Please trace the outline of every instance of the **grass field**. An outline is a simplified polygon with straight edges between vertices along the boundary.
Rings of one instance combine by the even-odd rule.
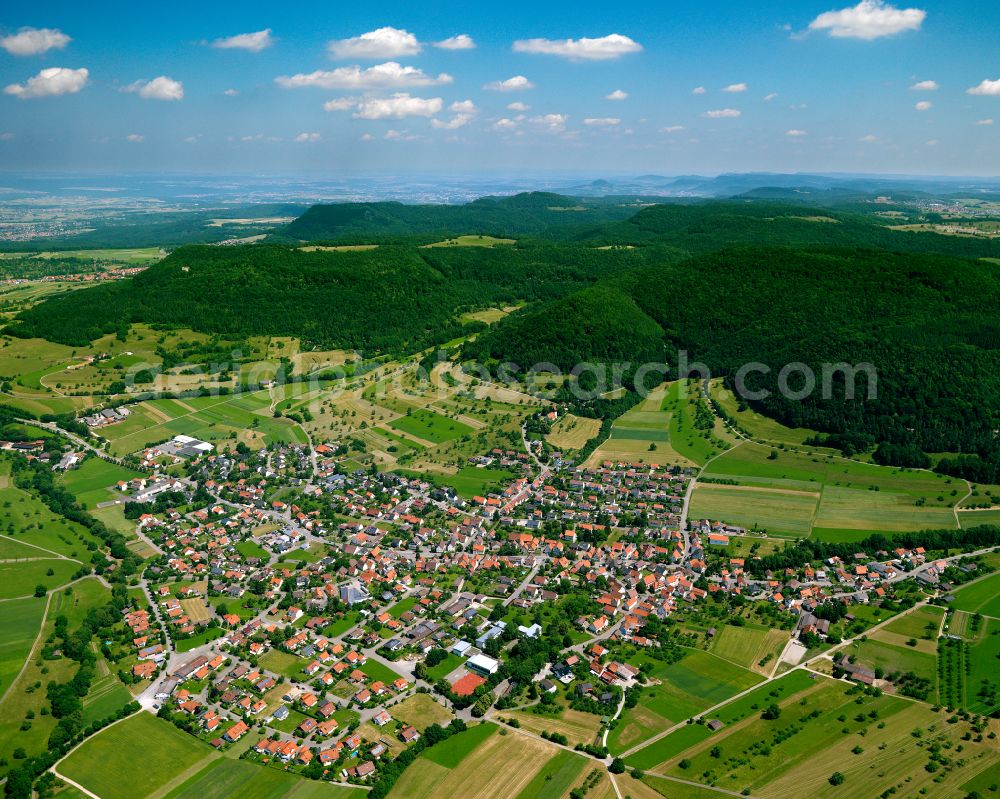
[[[961,587],[955,592],[956,599],[950,606],[956,609],[1000,618],[1000,573],[995,573],[970,585]]]
[[[831,540],[851,540],[875,531],[887,533],[932,528],[956,528],[952,507],[965,493],[964,484],[929,472],[899,469],[858,462],[827,454],[782,450],[746,441],[713,461],[706,471],[705,477],[733,481],[740,486],[703,484],[696,488],[692,509],[698,514],[725,521],[753,523],[754,514],[769,519],[773,532],[801,536],[813,530]]]
[[[666,665],[645,655],[630,658],[631,664],[649,666],[649,681],[642,691],[641,698],[637,707],[625,710],[608,737],[608,745],[612,752],[621,752],[636,745],[671,726],[760,682],[762,678],[757,674],[706,652],[694,650],[677,663]]]
[[[138,473],[96,457],[90,456],[79,467],[66,473],[62,479],[63,484],[86,508],[94,508],[97,504],[109,500],[112,495],[108,489],[114,487],[118,481],[126,481],[139,476]]]
[[[778,679],[765,684],[744,696],[725,705],[712,713],[710,718],[717,718],[730,727],[756,713],[770,702],[780,703],[814,688],[816,682],[804,671],[796,670]],[[703,724],[689,724],[626,757],[628,766],[646,770],[656,769],[694,745],[711,737],[713,733]]]
[[[560,749],[536,774],[517,796],[517,799],[561,799],[569,790],[587,764],[587,760],[582,756]]]
[[[882,668],[887,675],[894,672],[911,672],[934,683],[936,678],[936,656],[932,653],[923,652],[907,646],[883,641],[873,637],[866,641],[853,644],[845,650],[855,655],[856,662],[874,668]]]
[[[431,725],[435,723],[446,727],[453,717],[452,713],[445,708],[428,694],[417,693],[390,708],[393,717],[413,726],[421,732]]]
[[[485,235],[464,235],[445,240],[427,245],[422,245],[426,248],[459,247],[494,247],[500,245],[511,245],[516,244],[516,240],[507,238],[501,238]]]
[[[446,476],[435,476],[435,481],[450,486],[462,497],[467,499],[479,495],[486,494],[488,486],[499,486],[513,478],[513,473],[502,469],[481,468],[474,466],[463,466],[455,474]]]
[[[9,598],[30,596],[39,584],[51,590],[67,583],[80,566],[80,562],[63,559],[49,558],[27,561],[0,563],[0,598]]]
[[[88,739],[58,766],[58,771],[104,799],[137,799],[148,796],[165,786],[180,773],[178,766],[192,767],[216,756],[214,751],[206,744],[176,728],[168,722],[146,713],[138,713]]]
[[[597,735],[601,728],[600,717],[594,714],[574,710],[565,706],[558,715],[538,714],[527,711],[515,711],[504,713],[505,717],[516,719],[522,729],[539,734],[544,732],[565,734],[570,746],[594,743]]]
[[[555,448],[563,450],[580,449],[589,440],[599,432],[601,425],[600,420],[576,416],[572,414],[566,414],[558,419],[545,439]]]
[[[457,420],[448,418],[436,412],[421,408],[390,422],[391,427],[433,444],[440,444],[473,432],[473,428],[466,424]]]
[[[132,700],[132,696],[115,674],[111,673],[95,680],[83,701],[84,707],[83,717],[85,725],[114,716],[118,711]]]
[[[0,697],[5,693],[24,663],[39,632],[45,608],[45,600],[32,598],[0,603]]]
[[[789,638],[788,633],[782,630],[771,629],[750,625],[739,627],[726,624],[720,627],[712,643],[710,651],[716,655],[751,670],[769,672]],[[762,660],[766,661],[764,667],[758,666]]]
[[[488,725],[493,731],[485,737],[472,735],[477,728],[472,728],[426,751],[406,770],[389,795],[390,799],[426,799],[430,797],[460,797],[464,799],[508,799],[530,795],[524,793],[540,772],[557,758],[549,773],[551,780],[540,780],[547,784],[556,781],[568,787],[579,772],[569,773],[574,769],[570,761],[560,757],[556,748],[545,742],[509,731],[499,734],[494,725]],[[581,767],[585,761],[578,757]],[[545,792],[544,796],[556,796]]]
[[[671,433],[675,410],[663,410],[672,395],[676,399],[678,393],[677,384],[660,386],[628,411],[614,421],[610,437],[594,450],[587,462],[592,467],[606,461],[619,462],[693,466],[696,462],[678,451]]]
[[[165,799],[321,799],[326,796],[332,799],[359,799],[367,794],[361,789],[351,789],[305,779],[294,774],[246,761],[220,758],[213,761],[167,794]]]
[[[964,680],[966,688],[966,706],[970,711],[980,713],[991,713],[1000,707],[1000,679],[997,672],[997,664],[1000,659],[1000,620],[989,618],[983,620],[977,640],[968,645],[969,671]]]

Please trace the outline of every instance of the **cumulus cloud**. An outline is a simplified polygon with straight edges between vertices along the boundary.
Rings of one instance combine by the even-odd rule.
[[[184,93],[183,84],[166,76],[159,76],[149,81],[137,80],[122,90],[126,92],[138,94],[143,99],[148,99],[168,101],[175,101],[183,99]]]
[[[615,33],[603,37],[556,40],[538,38],[515,41],[512,49],[517,52],[553,55],[574,60],[605,60],[616,59],[624,55],[642,51],[642,46],[627,36]]]
[[[917,8],[901,9],[886,3],[882,0],[862,0],[856,6],[822,13],[809,24],[809,31],[827,31],[831,37],[871,40],[913,30],[919,30],[926,16],[926,11]]]
[[[859,141],[865,143],[869,143],[878,141],[878,137],[872,134],[868,134],[860,138]]]
[[[621,122],[620,118],[607,117],[605,118],[585,118],[583,121],[585,125],[599,127],[618,126]]]
[[[133,143],[139,143],[144,141],[144,135],[138,134],[133,133],[126,136],[126,141]]]
[[[744,82],[727,85],[722,91],[728,93],[741,93],[746,92],[748,88],[748,84]]]
[[[421,46],[415,35],[405,30],[391,27],[383,27],[356,37],[328,42],[327,48],[331,57],[339,59],[370,59],[393,58],[416,55],[421,52]]]
[[[981,83],[974,87],[968,88],[967,93],[971,95],[986,96],[1000,96],[1000,78],[994,80],[984,79]]]
[[[311,143],[319,141],[321,139],[321,135],[317,132],[302,132],[295,136],[294,141],[300,143]]]
[[[704,86],[699,86],[692,89],[692,94],[697,95],[702,95],[706,94],[707,90]]]
[[[518,75],[504,80],[491,82],[484,85],[482,89],[505,92],[533,89],[535,85],[523,75]]]
[[[548,133],[560,133],[564,131],[569,118],[568,115],[555,113],[537,116],[532,118],[531,122],[539,126]]]
[[[360,138],[361,141],[368,142],[373,141],[375,137],[370,133],[364,133]]]
[[[777,98],[779,93],[773,92],[765,96],[764,99],[765,102],[770,102]]]
[[[791,129],[786,132],[786,136],[793,138],[800,138],[806,136],[807,132],[803,130],[797,129]]]
[[[417,139],[418,137],[407,132],[390,129],[385,133],[384,138],[388,140],[407,141],[411,141]]]
[[[681,125],[671,125],[661,129],[660,132],[670,134],[676,133],[681,131],[685,129],[685,127]]]
[[[502,118],[493,123],[493,129],[502,132],[508,132],[517,128],[519,123],[512,119],[506,118]]]
[[[733,118],[741,117],[741,111],[730,108],[724,108],[724,109],[705,111],[702,116],[712,119]]]
[[[928,110],[932,107],[932,103],[928,101],[920,101],[915,104],[915,109],[922,112]]]
[[[343,67],[328,71],[318,70],[311,73],[301,73],[290,76],[281,76],[276,79],[276,83],[283,88],[291,89],[312,87],[328,89],[366,90],[426,86],[451,83],[453,79],[449,74],[442,73],[435,77],[427,74],[415,67],[409,66],[404,67],[398,63],[391,61],[364,69],[359,66]]]
[[[22,27],[17,33],[0,38],[0,46],[11,55],[25,56],[41,54],[53,49],[63,49],[71,41],[70,37],[57,29]]]
[[[325,111],[329,112],[336,111],[343,111],[350,110],[356,107],[358,103],[358,98],[352,97],[340,97],[326,102],[323,107]]]
[[[617,89],[604,97],[606,100],[615,101],[623,101],[630,97],[628,93],[620,89]]]
[[[506,108],[509,110],[517,112],[525,112],[530,110],[530,106],[524,103],[519,101],[515,101],[507,105]]]
[[[397,119],[415,116],[430,117],[440,112],[443,106],[442,98],[426,98],[414,97],[406,93],[396,93],[392,97],[382,98],[366,98],[358,102],[354,117],[371,120],[380,119]]]
[[[475,49],[476,45],[472,37],[467,34],[459,34],[434,43],[433,46],[440,49],[451,50],[468,50]]]
[[[224,96],[234,97],[239,95],[239,91],[234,88],[229,88],[223,91]]]
[[[935,91],[939,88],[939,84],[933,80],[925,80],[914,83],[910,88],[912,91]]]
[[[239,49],[257,53],[271,46],[274,42],[270,28],[261,31],[236,35],[217,39],[212,42],[213,47],[221,49]]]
[[[23,100],[28,99],[77,93],[85,87],[88,81],[89,72],[86,68],[74,69],[53,67],[41,70],[37,75],[29,79],[23,84],[14,83],[5,87],[4,93]]]
[[[992,118],[983,119],[977,120],[975,124],[978,126],[989,126],[994,124],[994,120]]]
[[[446,121],[435,119],[431,121],[432,126],[438,129],[453,130],[463,127],[473,119],[478,110],[472,100],[455,101],[449,106],[449,110],[454,112],[454,116],[449,120]]]

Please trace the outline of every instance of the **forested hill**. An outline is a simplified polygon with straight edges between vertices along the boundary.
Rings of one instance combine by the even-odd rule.
[[[457,234],[479,234],[501,236],[520,236],[570,228],[584,228],[631,217],[641,205],[629,198],[588,199],[582,200],[545,192],[530,192],[502,198],[483,198],[464,205],[409,205],[397,202],[350,203],[315,205],[273,237],[277,240],[300,241],[341,241],[359,236],[365,240],[376,241],[388,236],[438,234],[444,237]]]
[[[586,301],[585,292],[513,314],[465,346],[463,356],[488,363],[511,362],[527,368],[543,360],[563,367],[607,353],[627,352],[636,331],[644,331],[645,351],[651,349],[648,321],[655,321],[672,364],[681,349],[688,351],[690,361],[706,362],[716,376],[732,376],[745,362],[760,362],[772,368],[768,375],[751,375],[750,387],[768,389],[772,396],[754,406],[788,424],[842,434],[862,449],[881,441],[928,451],[995,452],[995,429],[1000,426],[1000,323],[995,312],[1000,305],[1000,272],[995,265],[928,254],[905,254],[846,249],[736,248],[673,264],[653,264],[586,290],[620,295],[597,304]],[[778,369],[794,361],[808,364],[819,378],[823,363],[873,363],[878,373],[877,398],[866,401],[845,401],[842,380],[835,383],[833,397],[823,400],[818,392],[804,401],[785,400],[777,389]],[[606,331],[629,330],[619,345],[604,338]],[[865,396],[865,379],[857,382],[859,396]]]
[[[533,302],[561,297],[607,276],[627,272],[647,263],[654,251],[603,251],[588,247],[555,246],[426,248],[384,245],[368,251],[309,251],[281,245],[260,244],[228,247],[187,246],[135,277],[57,296],[21,314],[6,332],[23,337],[40,337],[72,345],[82,345],[102,335],[126,329],[130,323],[142,322],[236,335],[289,335],[323,347],[360,349],[366,352],[409,353],[453,338],[463,330],[456,319],[462,311],[521,301]]]

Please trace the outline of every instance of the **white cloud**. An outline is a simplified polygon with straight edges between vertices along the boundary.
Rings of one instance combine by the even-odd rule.
[[[791,129],[786,132],[786,136],[793,138],[800,138],[806,136],[807,132],[803,130],[797,129]]]
[[[916,8],[900,9],[886,3],[882,0],[861,0],[857,6],[822,13],[810,23],[809,30],[825,30],[833,37],[872,40],[882,37],[920,28],[926,16],[926,11]]]
[[[370,133],[364,133],[360,138],[361,141],[368,142],[373,141],[375,137]]]
[[[517,121],[507,118],[502,118],[493,123],[493,129],[499,131],[510,131],[516,129],[519,123]]]
[[[967,90],[967,93],[971,95],[988,96],[1000,96],[1000,78],[994,80],[984,79],[980,84]]]
[[[319,141],[321,139],[321,135],[317,132],[303,132],[294,137],[294,141],[300,143],[311,143]]]
[[[257,53],[271,46],[274,42],[270,28],[261,31],[236,35],[217,39],[212,42],[213,47],[221,49],[240,49]]]
[[[530,106],[524,103],[519,101],[515,101],[507,105],[506,108],[513,111],[520,112],[524,112],[530,110]]]
[[[925,143],[929,146],[935,146],[939,144],[939,140],[937,139],[930,139]]]
[[[744,82],[727,85],[722,91],[728,93],[739,93],[746,92],[748,88],[748,84]]]
[[[168,101],[174,101],[183,99],[184,93],[183,84],[166,76],[159,76],[149,81],[137,80],[122,90],[126,92],[138,94],[143,99],[148,99]]]
[[[23,27],[15,34],[0,38],[0,46],[12,55],[24,56],[41,54],[53,49],[63,49],[72,39],[57,29]]]
[[[8,132],[0,133],[0,141],[10,141],[15,138],[15,134]]]
[[[994,120],[992,118],[983,119],[977,120],[975,124],[978,126],[989,126],[994,124]]]
[[[467,34],[459,34],[434,43],[434,47],[447,50],[468,50],[475,49],[476,45],[472,37]]]
[[[642,51],[642,46],[627,36],[614,33],[603,37],[557,40],[539,38],[515,41],[513,47],[514,52],[554,55],[575,60],[604,60],[615,59],[624,55]]]
[[[340,97],[326,102],[323,107],[325,111],[329,112],[336,111],[343,111],[350,110],[356,107],[358,103],[358,98],[352,97]]]
[[[741,116],[741,111],[730,108],[723,109],[706,111],[702,116],[713,119],[730,118],[736,118]]]
[[[878,141],[878,139],[874,134],[869,134],[864,136],[859,139],[860,142],[869,143]]]
[[[681,131],[685,129],[685,127],[681,125],[671,125],[661,129],[660,132],[670,134],[676,133]]]
[[[310,87],[327,89],[369,90],[374,89],[400,88],[452,83],[453,77],[443,72],[436,77],[428,75],[418,68],[410,66],[403,67],[399,63],[391,61],[364,69],[359,66],[343,67],[328,71],[319,70],[307,74],[301,73],[290,76],[281,76],[275,79],[278,85],[288,89]]]
[[[399,131],[391,129],[385,133],[384,138],[388,140],[407,141],[416,140],[417,136],[409,134],[405,131]]]
[[[421,52],[421,45],[413,34],[405,30],[391,27],[384,27],[362,34],[361,36],[329,42],[327,48],[332,58],[347,59],[353,58],[366,59],[396,58],[415,55]]]
[[[201,138],[201,134],[195,134],[186,137],[182,140],[186,143],[193,144],[198,142]]]
[[[144,141],[144,135],[138,134],[133,133],[126,136],[126,141],[133,143],[139,143]]]
[[[922,112],[928,110],[932,107],[932,103],[928,101],[920,101],[915,104],[915,109]]]
[[[604,97],[606,100],[615,101],[623,101],[630,97],[628,93],[620,89],[617,89]]]
[[[54,67],[41,70],[37,75],[27,80],[25,84],[11,84],[5,87],[4,93],[15,96],[22,100],[27,99],[77,93],[85,87],[88,81],[89,72],[86,68],[74,69]]]
[[[935,91],[939,88],[939,84],[933,80],[925,80],[914,83],[910,88],[912,91]]]
[[[536,87],[529,79],[522,75],[518,75],[501,81],[495,81],[484,85],[482,89],[504,92],[526,90]]]
[[[550,113],[532,118],[531,122],[540,126],[548,132],[553,133],[560,133],[564,131],[567,122],[569,118],[566,114]]]
[[[706,94],[707,90],[704,86],[698,86],[692,90],[692,94],[697,95],[702,95]]]
[[[223,95],[230,97],[234,97],[239,95],[239,91],[234,88],[229,88],[223,91]]]
[[[779,93],[773,92],[765,96],[764,99],[765,102],[770,102],[777,98]]]
[[[453,130],[463,127],[473,119],[478,110],[473,101],[469,100],[453,102],[449,108],[455,115],[449,120],[445,121],[434,119],[431,122],[432,126],[438,129]]]
[[[616,126],[621,123],[621,119],[610,117],[604,118],[585,118],[583,121],[585,125],[600,127]]]
[[[413,97],[406,93],[397,93],[391,97],[385,98],[367,98],[360,101],[357,106],[357,110],[354,116],[363,119],[397,119],[415,116],[430,117],[440,112],[444,103],[441,98],[425,98]]]

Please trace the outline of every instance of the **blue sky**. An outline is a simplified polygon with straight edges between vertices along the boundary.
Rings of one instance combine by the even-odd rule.
[[[886,2],[841,0],[670,2],[627,4],[576,2],[306,4],[178,2],[166,5],[107,2],[93,5],[7,1],[0,15],[0,170],[278,172],[542,172],[674,174],[764,170],[1000,175],[1000,5],[992,0]],[[516,78],[507,91],[494,85]]]

